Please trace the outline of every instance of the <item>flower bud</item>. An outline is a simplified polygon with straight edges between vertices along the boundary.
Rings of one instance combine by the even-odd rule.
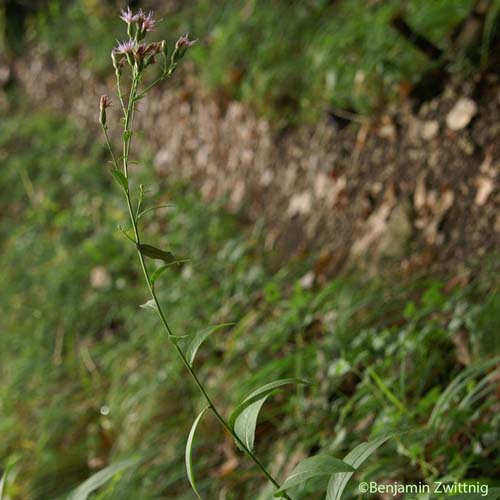
[[[106,126],[106,109],[111,106],[111,102],[108,96],[103,94],[100,98],[100,111],[99,120],[100,124],[104,127]]]

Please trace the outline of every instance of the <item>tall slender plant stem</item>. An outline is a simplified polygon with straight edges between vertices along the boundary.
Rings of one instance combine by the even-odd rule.
[[[160,320],[169,338],[186,369],[216,418],[224,428],[230,433],[241,448],[257,467],[274,486],[279,489],[280,485],[263,464],[238,436],[218,409],[191,365],[188,361],[169,325],[152,283],[144,256],[140,250],[141,240],[137,217],[134,212],[128,186],[124,191],[133,233],[133,240],[136,246],[141,268],[151,297],[153,301]],[[142,97],[151,86],[139,94],[138,90],[142,74],[135,65],[132,72],[132,82],[128,101],[126,106],[122,96],[119,79],[117,85],[122,109],[124,113],[123,154],[122,161],[123,174],[128,181],[129,154],[132,140],[135,109],[135,102]],[[106,141],[115,169],[119,170],[119,165],[110,142],[106,126],[102,125]],[[290,500],[287,494],[283,492],[283,497]]]

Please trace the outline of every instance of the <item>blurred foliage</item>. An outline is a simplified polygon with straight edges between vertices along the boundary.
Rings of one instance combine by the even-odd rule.
[[[296,123],[301,120],[314,120],[321,114],[336,108],[351,109],[361,113],[374,112],[398,100],[404,89],[414,84],[439,63],[429,59],[395,31],[390,22],[394,15],[401,12],[412,28],[442,49],[452,72],[470,72],[475,68],[465,53],[452,49],[451,36],[453,31],[469,14],[474,0],[344,0],[340,1],[324,0],[193,0],[182,2],[138,2],[146,8],[156,6],[158,16],[163,19],[159,35],[174,43],[178,35],[189,30],[200,42],[191,54],[206,84],[229,97],[242,99],[280,124]],[[29,26],[30,39],[44,42],[49,50],[68,57],[80,54],[93,69],[103,73],[109,70],[109,51],[119,36],[121,27],[117,19],[118,8],[111,2],[49,0],[48,8],[39,10],[38,15],[32,16]],[[485,35],[480,41],[482,62],[487,61],[489,47],[497,26],[500,0],[493,1]]]
[[[371,434],[404,425],[423,432],[409,433],[384,446],[358,475],[358,479],[413,482],[443,478],[450,480],[477,479],[494,484],[500,476],[500,424],[498,374],[500,297],[498,286],[498,259],[492,259],[475,281],[463,287],[435,280],[376,282],[349,275],[306,290],[299,280],[312,266],[314,255],[284,264],[279,257],[264,251],[261,225],[249,226],[238,216],[226,214],[221,205],[204,203],[185,186],[153,181],[147,155],[141,156],[134,175],[150,189],[147,203],[175,203],[176,209],[158,212],[144,221],[147,240],[190,258],[190,262],[161,276],[160,295],[174,330],[178,335],[220,322],[236,322],[234,327],[214,333],[196,357],[200,373],[226,414],[252,389],[274,379],[295,376],[309,379],[312,386],[286,390],[268,400],[260,418],[256,440],[257,453],[281,478],[292,460],[321,450],[340,457]],[[14,500],[58,499],[106,464],[131,457],[140,461],[116,477],[95,497],[108,500],[192,499],[184,471],[183,452],[190,424],[203,403],[168,344],[153,312],[139,307],[147,298],[133,246],[115,227],[127,218],[111,176],[106,173],[106,151],[88,133],[62,118],[21,105],[0,124],[0,156],[3,164],[0,187],[0,272],[2,302],[0,364],[0,465],[11,464],[6,492]],[[194,452],[198,485],[206,498],[269,499],[269,489],[212,418],[201,423]],[[319,498],[310,490],[296,492],[297,498]],[[356,496],[354,481],[346,498]],[[424,427],[432,416],[433,427]]]

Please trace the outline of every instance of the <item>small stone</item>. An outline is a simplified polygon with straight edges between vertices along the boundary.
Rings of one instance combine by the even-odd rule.
[[[299,279],[300,284],[303,289],[308,290],[312,289],[315,279],[315,274],[312,270],[303,276]]]
[[[477,191],[475,199],[475,203],[479,206],[483,206],[487,200],[494,188],[494,185],[492,179],[486,176],[478,176],[477,180],[476,178]]]
[[[421,131],[421,135],[424,140],[431,140],[436,137],[437,134],[439,130],[439,124],[437,120],[429,120],[431,121],[426,121],[423,125]]]
[[[312,197],[310,192],[306,191],[304,192],[293,195],[290,201],[288,209],[288,214],[291,216],[308,214],[311,210],[312,206]]]
[[[456,103],[446,117],[446,123],[449,129],[456,131],[460,130],[466,127],[470,122],[477,112],[477,106],[475,102],[469,98],[461,97]]]
[[[91,270],[90,277],[90,283],[93,288],[98,289],[104,288],[109,286],[112,282],[110,274],[104,266],[96,266]]]

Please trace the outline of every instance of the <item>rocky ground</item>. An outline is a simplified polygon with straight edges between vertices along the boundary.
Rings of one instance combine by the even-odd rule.
[[[188,67],[173,89],[153,92],[140,106],[139,125],[146,132],[142,138],[155,152],[154,167],[159,177],[169,176],[193,181],[207,199],[224,197],[232,210],[244,210],[253,221],[263,217],[268,227],[267,246],[272,248],[277,246],[291,253],[322,249],[315,273],[331,275],[353,262],[369,271],[379,270],[381,265],[409,271],[420,271],[435,266],[453,272],[463,270],[463,263],[480,259],[500,247],[500,120],[500,85],[497,75],[485,75],[480,80],[448,85],[442,94],[414,110],[411,102],[403,102],[397,112],[368,119],[354,116],[349,126],[342,127],[328,115],[317,124],[285,132],[276,131],[265,119],[259,119],[239,102],[228,102],[204,91]],[[16,63],[12,71],[29,97],[36,103],[69,112],[86,126],[96,126],[98,96],[103,93],[112,94],[113,81],[98,82],[76,62],[60,62],[38,55]]]

